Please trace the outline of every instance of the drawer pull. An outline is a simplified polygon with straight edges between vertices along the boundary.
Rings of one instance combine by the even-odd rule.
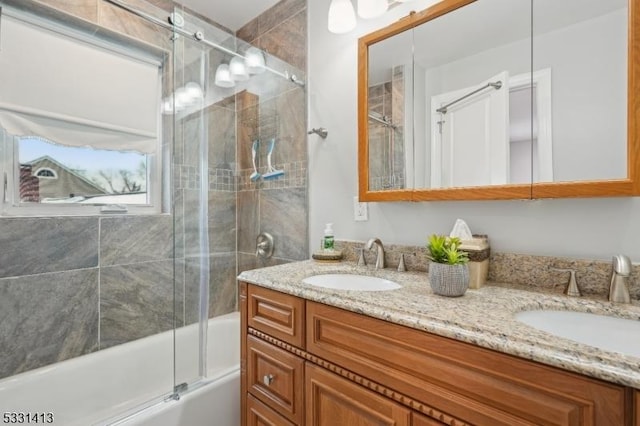
[[[263,383],[267,386],[268,386],[273,382],[274,378],[275,377],[271,374],[267,375],[266,374],[263,378]]]

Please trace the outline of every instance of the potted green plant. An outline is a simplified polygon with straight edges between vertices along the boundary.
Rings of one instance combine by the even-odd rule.
[[[468,256],[467,253],[459,249],[461,242],[459,238],[433,234],[429,238],[427,248],[429,253],[427,257],[430,259],[428,271],[430,285],[434,293],[440,295],[453,297],[462,296],[468,288],[469,284]]]

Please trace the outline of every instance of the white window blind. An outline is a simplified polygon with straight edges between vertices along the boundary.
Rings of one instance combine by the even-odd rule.
[[[0,23],[0,126],[15,136],[38,136],[64,146],[87,146],[100,149],[130,150],[151,154],[157,152],[160,109],[161,78],[159,65],[140,60],[91,44],[86,41],[3,14]]]

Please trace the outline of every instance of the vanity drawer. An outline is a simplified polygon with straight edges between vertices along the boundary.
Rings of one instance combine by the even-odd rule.
[[[293,424],[285,419],[276,412],[261,402],[251,395],[247,395],[247,426],[294,426]]]
[[[262,402],[272,408],[295,424],[302,424],[304,412],[304,399],[303,395],[304,389],[304,361],[300,358],[252,336],[247,336],[247,388],[249,392]]]
[[[249,285],[247,302],[248,314],[247,322],[248,326],[298,347],[304,348],[305,339],[304,336],[304,300],[296,297],[260,287]]]
[[[424,416],[420,414],[413,412],[411,416],[412,426],[442,426],[446,425],[446,424],[432,418]]]
[[[307,351],[397,391],[441,412],[448,413],[465,422],[478,425],[505,426],[528,425],[624,425],[630,423],[630,413],[625,410],[625,388],[472,345],[380,320],[312,302],[307,302]]]

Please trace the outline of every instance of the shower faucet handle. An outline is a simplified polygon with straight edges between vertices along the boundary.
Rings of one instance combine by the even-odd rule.
[[[274,249],[274,239],[272,235],[266,232],[263,232],[257,236],[256,241],[256,256],[265,259],[269,258],[273,255]]]

